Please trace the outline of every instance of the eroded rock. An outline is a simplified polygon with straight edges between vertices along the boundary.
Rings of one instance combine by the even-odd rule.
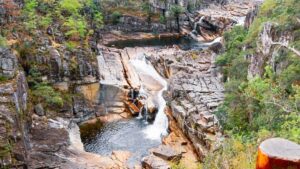
[[[153,155],[154,155],[163,159],[166,160],[174,162],[178,162],[179,161],[181,157],[181,153],[179,152],[178,152],[170,147],[165,145],[163,145],[159,146],[159,147],[152,150]]]
[[[142,160],[142,164],[143,168],[148,169],[171,169],[170,165],[165,161],[160,158],[153,155],[149,155],[151,156],[144,157]]]

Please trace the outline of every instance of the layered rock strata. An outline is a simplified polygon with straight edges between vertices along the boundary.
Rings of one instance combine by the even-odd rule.
[[[208,51],[199,52],[195,51],[191,52],[187,52],[179,50],[166,49],[166,50],[157,51],[149,54],[149,58],[152,58],[152,62],[161,73],[162,74],[170,78],[169,84],[170,86],[168,91],[165,95],[172,110],[172,115],[174,116],[183,132],[190,138],[200,157],[204,157],[208,152],[216,148],[221,140],[222,140],[220,128],[217,117],[213,113],[224,98],[224,88],[219,78],[218,78],[216,69],[214,65],[215,53]]]

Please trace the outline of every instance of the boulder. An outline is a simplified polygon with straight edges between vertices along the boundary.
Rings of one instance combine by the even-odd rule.
[[[42,104],[37,104],[36,106],[35,104],[34,111],[35,113],[40,116],[44,116],[45,114]]]
[[[181,158],[182,153],[181,155],[181,153],[176,151],[169,146],[163,145],[162,145],[157,148],[153,149],[152,153],[156,156],[161,158],[165,160],[176,162],[180,160]]]
[[[160,158],[153,155],[149,155],[151,156],[144,157],[142,160],[142,165],[144,169],[171,169],[170,165],[167,162]]]

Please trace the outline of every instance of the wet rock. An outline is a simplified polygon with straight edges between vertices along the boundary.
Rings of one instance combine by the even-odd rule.
[[[142,160],[142,164],[143,168],[148,169],[171,169],[170,165],[165,161],[160,158],[153,155],[149,155],[151,156],[144,157]]]
[[[179,153],[170,147],[165,145],[162,145],[157,148],[153,149],[152,152],[155,156],[162,158],[162,159],[174,162],[178,162],[179,161],[181,157],[181,153]]]
[[[92,103],[91,103],[87,100],[82,97],[78,96],[74,96],[76,97],[73,97],[73,111],[74,117],[78,119],[80,121],[84,121],[90,119],[91,117],[95,117],[96,112],[94,107],[93,107]]]
[[[44,116],[45,114],[42,104],[37,104],[36,106],[35,104],[34,110],[36,114],[40,116]]]

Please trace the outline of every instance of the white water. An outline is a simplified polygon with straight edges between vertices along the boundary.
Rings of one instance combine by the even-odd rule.
[[[203,43],[203,45],[210,46],[214,44],[215,43],[221,43],[222,39],[222,37],[219,37],[210,42]]]
[[[237,17],[236,19],[237,23],[236,26],[244,26],[246,18],[246,16],[242,16],[244,17]]]
[[[154,93],[153,99],[155,99],[157,104],[158,104],[158,112],[156,116],[155,121],[150,125],[143,131],[146,136],[146,138],[154,140],[161,140],[162,136],[165,136],[167,133],[168,124],[168,120],[166,114],[165,115],[164,110],[166,106],[166,102],[163,97],[162,95],[165,90],[167,90],[167,83],[164,78],[162,78],[159,74],[154,68],[151,63],[147,62],[144,55],[142,55],[136,59],[130,60],[130,62],[133,66],[138,74],[140,78],[144,76],[150,76],[162,85],[162,86],[161,90],[157,91],[151,91],[149,92]],[[146,86],[143,84],[141,84],[141,88],[142,92],[146,92],[143,90],[145,90],[143,86]]]

